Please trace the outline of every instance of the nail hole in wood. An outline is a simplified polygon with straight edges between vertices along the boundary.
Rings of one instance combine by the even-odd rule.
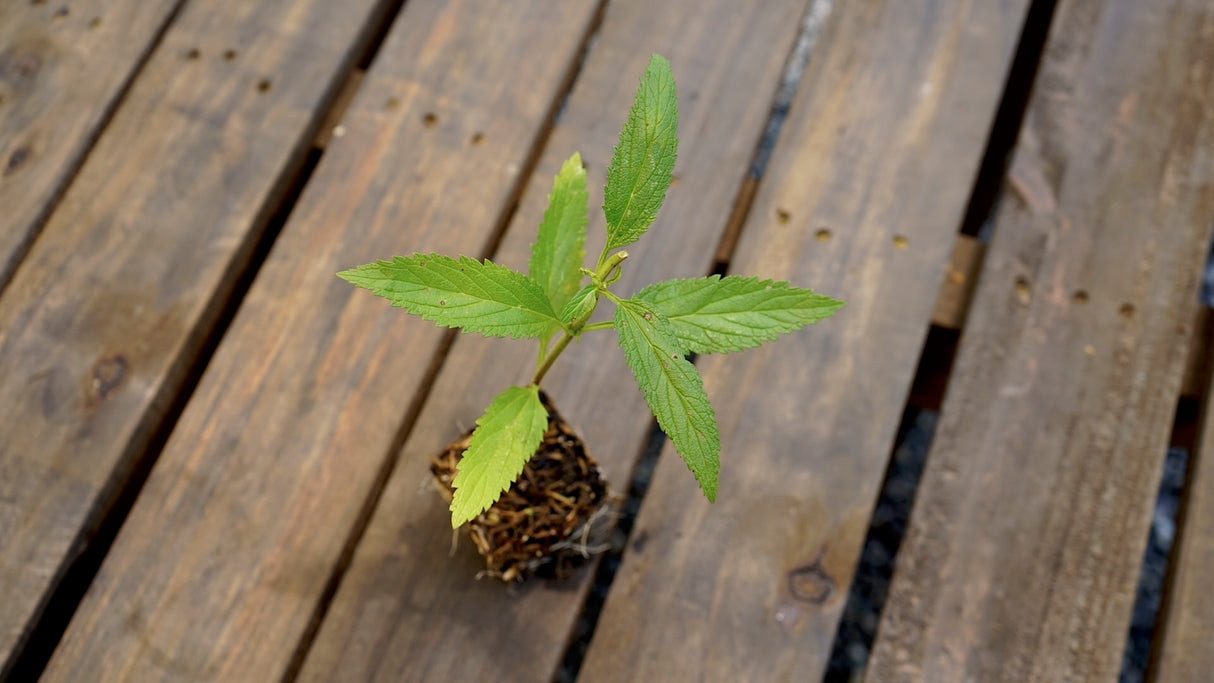
[[[1023,277],[1017,277],[1015,281],[1015,291],[1018,298],[1023,305],[1029,303],[1030,297],[1030,289],[1028,280]]]
[[[1084,290],[1080,289],[1075,291],[1072,298],[1075,304],[1083,304],[1087,303],[1089,299],[1089,294]]]
[[[68,6],[62,6],[56,10],[54,14],[54,19],[62,19],[68,16],[70,11]]]
[[[99,27],[101,23],[101,17],[94,17],[88,22],[87,27],[90,29],[95,29]]]
[[[483,143],[484,139],[483,133],[479,132],[474,132],[470,140],[472,145],[477,146]]]
[[[237,57],[237,52],[233,49],[229,49],[224,51],[223,56],[224,61],[232,61]]]
[[[385,109],[390,111],[398,109],[400,105],[400,101],[396,98],[389,98],[385,104]]]
[[[791,214],[786,210],[782,208],[776,208],[776,216],[778,223],[782,225],[788,223],[791,218]]]
[[[199,59],[201,55],[200,51],[196,48],[191,48],[186,54],[186,58],[190,60],[195,60]]]
[[[815,233],[815,237],[817,241],[825,243],[830,241],[832,234],[830,230],[825,228],[820,228]]]
[[[902,235],[895,235],[892,239],[892,243],[895,248],[900,249],[906,249],[908,246],[908,241],[906,237]]]
[[[268,79],[261,79],[257,85],[257,90],[261,93],[266,93],[270,91],[271,87],[271,81]]]
[[[1119,314],[1124,318],[1131,318],[1135,313],[1135,306],[1131,303],[1126,302],[1122,304],[1119,309]]]
[[[438,120],[436,115],[431,112],[427,112],[423,117],[423,121],[424,125],[428,128],[434,127],[437,123]]]

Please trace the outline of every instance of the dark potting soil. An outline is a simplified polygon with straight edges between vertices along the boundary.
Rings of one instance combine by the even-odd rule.
[[[608,548],[604,542],[612,513],[607,486],[596,463],[586,452],[582,441],[555,409],[547,395],[541,392],[541,399],[548,412],[548,427],[540,446],[519,477],[497,502],[464,526],[486,563],[484,574],[507,582],[520,581],[531,576],[560,579]],[[452,443],[432,461],[431,472],[442,494],[450,501],[453,492],[451,484],[456,472],[456,465],[469,445],[470,433]]]

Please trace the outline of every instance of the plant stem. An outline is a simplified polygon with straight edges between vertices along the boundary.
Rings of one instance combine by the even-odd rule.
[[[581,332],[583,332],[606,329],[614,329],[614,321],[610,320],[600,322],[586,325],[582,328]]]
[[[555,361],[574,338],[574,336],[565,332],[556,345],[548,354],[537,369],[535,374],[532,380],[532,384],[538,386],[540,382]]]

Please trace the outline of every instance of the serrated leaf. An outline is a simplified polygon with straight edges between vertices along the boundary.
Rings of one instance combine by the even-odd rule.
[[[579,154],[574,153],[564,164],[555,178],[547,209],[541,221],[529,264],[529,275],[542,286],[554,311],[561,311],[577,290],[582,277],[580,269],[584,260],[584,245],[588,215],[588,191],[586,185],[586,173]],[[549,332],[549,336],[558,330],[555,326]]]
[[[560,314],[561,322],[567,325],[582,316],[588,316],[594,309],[597,303],[597,293],[594,285],[587,285],[577,292],[568,302]]]
[[[607,175],[603,208],[606,220],[608,237],[606,251],[633,243],[649,228],[662,204],[671,180],[677,152],[677,130],[678,106],[674,81],[668,60],[658,55],[653,55],[638,89],[635,100],[620,135]]]
[[[548,422],[547,412],[540,399],[538,386],[533,385],[526,387],[510,387],[495,397],[486,411],[478,421],[467,449],[457,465],[457,472],[452,482],[454,493],[451,505],[453,529],[473,519],[494,503],[517,478],[542,441]]]
[[[731,352],[751,348],[831,316],[843,305],[842,301],[782,282],[749,277],[715,275],[710,277],[670,280],[649,285],[635,295],[634,299],[649,303],[669,320],[684,352],[689,353]]]
[[[492,337],[538,337],[560,323],[540,285],[525,275],[486,260],[481,262],[462,255],[457,259],[435,254],[425,255],[415,254],[409,257],[396,257],[391,261],[380,261],[338,273],[338,277],[388,299],[396,306],[446,327],[460,327],[466,332],[475,332]]]
[[[703,388],[702,381],[694,366],[684,357],[670,324],[661,314],[645,303],[633,300],[617,301],[615,324],[620,346],[646,400],[658,422],[690,469],[708,500],[715,503],[719,466],[720,441],[714,411]]]

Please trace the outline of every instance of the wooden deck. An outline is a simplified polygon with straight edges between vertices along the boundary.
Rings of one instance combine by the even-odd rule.
[[[1208,410],[1210,330],[1197,296],[1214,221],[1214,0],[869,0],[516,0],[501,3],[431,0],[231,0],[0,0],[0,679],[23,680],[551,681],[572,660],[582,681],[800,681],[821,680],[906,406],[941,411],[865,681],[1100,681],[1117,679],[1166,448],[1194,429],[1186,498],[1152,654],[1156,680],[1194,682],[1214,671],[1214,463],[1214,410]],[[669,445],[661,454],[596,621],[586,619],[598,563],[561,582],[474,581],[479,561],[470,542],[453,546],[444,502],[425,484],[429,457],[468,427],[500,387],[526,379],[535,350],[529,344],[455,335],[405,315],[333,276],[356,263],[424,250],[475,255],[522,267],[560,160],[581,151],[597,206],[613,144],[645,63],[654,51],[670,58],[679,87],[681,146],[668,203],[624,270],[621,292],[658,279],[726,271],[787,279],[849,302],[836,318],[756,351],[697,359],[721,426],[723,467],[717,504],[707,504]],[[652,435],[653,422],[611,337],[602,334],[571,348],[544,385],[623,494]],[[588,254],[602,248],[602,213],[592,211]],[[1177,420],[1182,395],[1199,418]]]

